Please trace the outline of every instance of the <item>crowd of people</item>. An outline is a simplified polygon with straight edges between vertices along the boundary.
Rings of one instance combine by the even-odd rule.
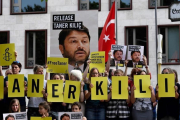
[[[134,75],[151,75],[150,71],[147,64],[147,60],[145,56],[143,56],[143,62],[146,70],[138,68],[132,68],[131,73],[128,75],[127,72],[127,67],[128,61],[124,61],[125,67],[124,71],[120,69],[115,70],[110,68],[110,60],[107,61],[105,73],[99,73],[98,68],[93,68],[89,71],[89,65],[91,64],[91,60],[88,60],[86,68],[83,74],[81,70],[77,67],[69,73],[69,78],[64,74],[60,74],[56,73],[51,76],[50,80],[63,80],[65,87],[67,79],[74,81],[80,81],[81,84],[79,101],[72,104],[61,102],[47,102],[47,87],[48,73],[45,74],[44,86],[44,90],[42,91],[43,97],[28,97],[28,105],[26,108],[26,101],[25,97],[9,98],[8,95],[8,76],[12,74],[20,74],[22,66],[19,61],[14,61],[11,65],[11,69],[6,70],[4,78],[4,99],[0,99],[0,119],[3,120],[3,113],[13,113],[27,111],[28,120],[33,116],[46,117],[52,117],[52,120],[58,120],[58,112],[83,112],[83,120],[145,120],[179,120],[179,94],[180,86],[178,83],[178,75],[176,70],[169,68],[165,68],[162,70],[162,74],[175,74],[175,82],[174,91],[175,97],[166,97],[160,98],[158,95],[158,84],[155,86],[149,86],[151,93],[151,98],[135,98],[134,91],[136,88],[133,83]],[[108,87],[108,100],[91,100],[91,90],[94,86],[91,82],[91,77],[107,77]],[[127,99],[112,99],[112,88],[113,76],[128,76],[128,90],[129,94]],[[38,65],[33,68],[34,74],[44,74],[44,67]],[[27,78],[24,76],[25,95],[26,97],[27,89]],[[0,68],[0,73],[2,77],[3,75],[1,65]],[[10,118],[14,117],[10,115],[6,118],[9,120],[8,117]],[[109,52],[109,59],[111,58],[111,54]],[[63,115],[69,119],[68,115]],[[89,72],[89,76],[87,77],[88,72]],[[158,106],[156,110],[156,105]]]

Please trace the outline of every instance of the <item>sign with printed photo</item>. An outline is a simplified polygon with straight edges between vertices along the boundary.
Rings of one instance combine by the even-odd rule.
[[[112,45],[111,48],[112,56],[111,57],[111,61],[110,62],[111,66],[117,66],[118,64],[119,67],[123,67],[124,66],[124,62],[126,57],[126,52],[127,46],[117,45]]]
[[[27,113],[25,112],[20,112],[16,113],[4,113],[3,116],[3,120],[9,120],[7,119],[12,120],[27,120]]]
[[[55,12],[51,12],[51,18],[50,41],[50,57],[57,57],[68,58],[68,73],[70,73],[72,69],[77,68],[77,67],[81,69],[81,71],[84,71],[87,65],[86,61],[88,60],[90,53],[91,52],[98,51],[98,11],[91,10],[93,11],[67,11]]]
[[[128,45],[128,47],[127,60],[129,60],[127,66],[128,67],[138,68],[142,68],[143,66],[143,58],[142,60],[144,53],[144,46],[134,45]]]
[[[58,115],[58,120],[64,120],[66,117],[66,120],[82,120],[83,116],[82,112],[59,112]]]

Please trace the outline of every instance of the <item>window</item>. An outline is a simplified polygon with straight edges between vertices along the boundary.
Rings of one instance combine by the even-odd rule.
[[[132,10],[132,0],[118,0],[117,2],[118,6],[117,4],[118,10]],[[108,9],[110,9],[112,5],[115,0],[109,0],[110,4],[110,8]]]
[[[101,0],[79,0],[79,10],[99,10],[100,12],[101,8]]]
[[[180,1],[180,0],[157,0],[157,7],[160,8],[168,8],[169,6],[170,5],[174,2]],[[149,8],[154,8],[155,6],[155,0],[149,0]]]
[[[47,13],[47,2],[45,0],[41,2],[41,0],[11,0],[11,14],[21,14],[36,13]]]
[[[98,30],[98,38],[99,40],[103,27],[99,27]]]
[[[25,33],[25,38],[26,36],[25,43],[25,48],[26,52],[25,57],[26,55],[25,62],[25,68],[32,68],[36,65],[45,65],[46,61],[47,53],[47,30],[26,30]]]
[[[177,63],[179,63],[180,62],[179,57],[179,44],[180,46],[179,42],[180,44],[179,39],[180,41],[179,36],[179,28],[180,26],[178,25],[174,25],[172,26],[159,26],[158,29],[158,33],[163,35],[163,40],[162,53],[163,51],[162,56],[162,63],[172,64]]]
[[[134,27],[125,27],[125,44],[128,45],[139,45],[144,46],[144,54],[147,58],[148,61],[148,55],[149,57],[148,50],[148,26],[134,26],[136,27],[132,26]]]
[[[0,31],[0,44],[5,44],[9,43],[10,33],[9,31]],[[3,69],[7,69],[9,67],[7,66],[2,66]]]

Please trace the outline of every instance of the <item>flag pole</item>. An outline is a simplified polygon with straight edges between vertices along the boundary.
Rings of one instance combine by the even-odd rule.
[[[117,37],[118,39],[117,34],[117,0],[115,0],[115,35],[116,41],[116,45],[118,45],[118,40]],[[118,62],[116,65],[116,71],[118,68]]]

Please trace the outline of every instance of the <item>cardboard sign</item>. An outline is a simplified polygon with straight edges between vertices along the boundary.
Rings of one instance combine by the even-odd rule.
[[[144,53],[144,46],[136,45],[128,45],[128,49],[127,60],[129,60],[127,66],[127,67],[142,68],[143,66],[143,61],[142,63],[143,59],[142,60]]]
[[[126,57],[126,54],[127,46],[117,45],[112,45],[111,48],[112,55],[111,58],[112,58],[110,64],[111,62],[111,66],[117,66],[118,65],[120,67],[124,67],[124,61]]]
[[[78,81],[72,81],[68,80],[70,81],[66,81],[65,86],[64,98],[64,102],[69,103],[79,102],[80,90],[80,82]]]
[[[25,93],[24,95],[24,75],[23,74],[20,74],[16,75],[8,75],[8,97],[24,97]]]
[[[44,75],[30,74],[28,74],[28,87],[27,96],[30,97],[43,97],[42,91],[44,86]]]
[[[27,113],[25,112],[19,112],[17,113],[4,113],[3,116],[3,120],[5,120],[9,118],[10,119],[11,117],[11,120],[13,120],[14,117],[14,120],[27,120]]]
[[[150,98],[151,96],[151,92],[149,88],[150,84],[150,75],[134,75],[134,85],[136,88],[135,92],[134,90],[135,98]]]
[[[107,93],[108,95],[107,90],[107,85],[108,81],[107,77],[91,77],[91,83],[93,84],[93,88],[91,88],[91,99],[94,100],[107,100],[108,98]]]
[[[52,117],[44,117],[46,118],[38,117],[31,117],[30,120],[52,120]]]
[[[47,60],[47,66],[48,64],[47,72],[52,73],[68,73],[68,58],[64,58],[52,57],[48,57]]]
[[[13,43],[9,44],[0,44],[0,66],[3,66],[10,65],[14,62],[12,61],[15,61],[15,44]]]
[[[128,93],[129,95],[128,90],[128,77],[126,76],[112,76],[112,99],[128,99]]]
[[[103,51],[99,51],[101,52],[91,52],[90,58],[91,60],[90,66],[90,70],[95,67],[96,69],[97,67],[100,73],[104,73],[105,69],[105,52]]]
[[[66,118],[66,120],[78,120],[82,120],[83,115],[82,112],[59,112],[58,115],[58,120],[62,120]],[[68,118],[69,118],[70,119],[68,119]]]
[[[48,95],[47,100],[49,102],[63,102],[63,81],[61,80],[48,80],[47,83],[47,91]]]
[[[159,94],[158,92],[159,97],[175,97],[175,90],[174,85],[175,87],[175,81],[174,74],[158,74],[158,81],[159,91],[158,89]]]

